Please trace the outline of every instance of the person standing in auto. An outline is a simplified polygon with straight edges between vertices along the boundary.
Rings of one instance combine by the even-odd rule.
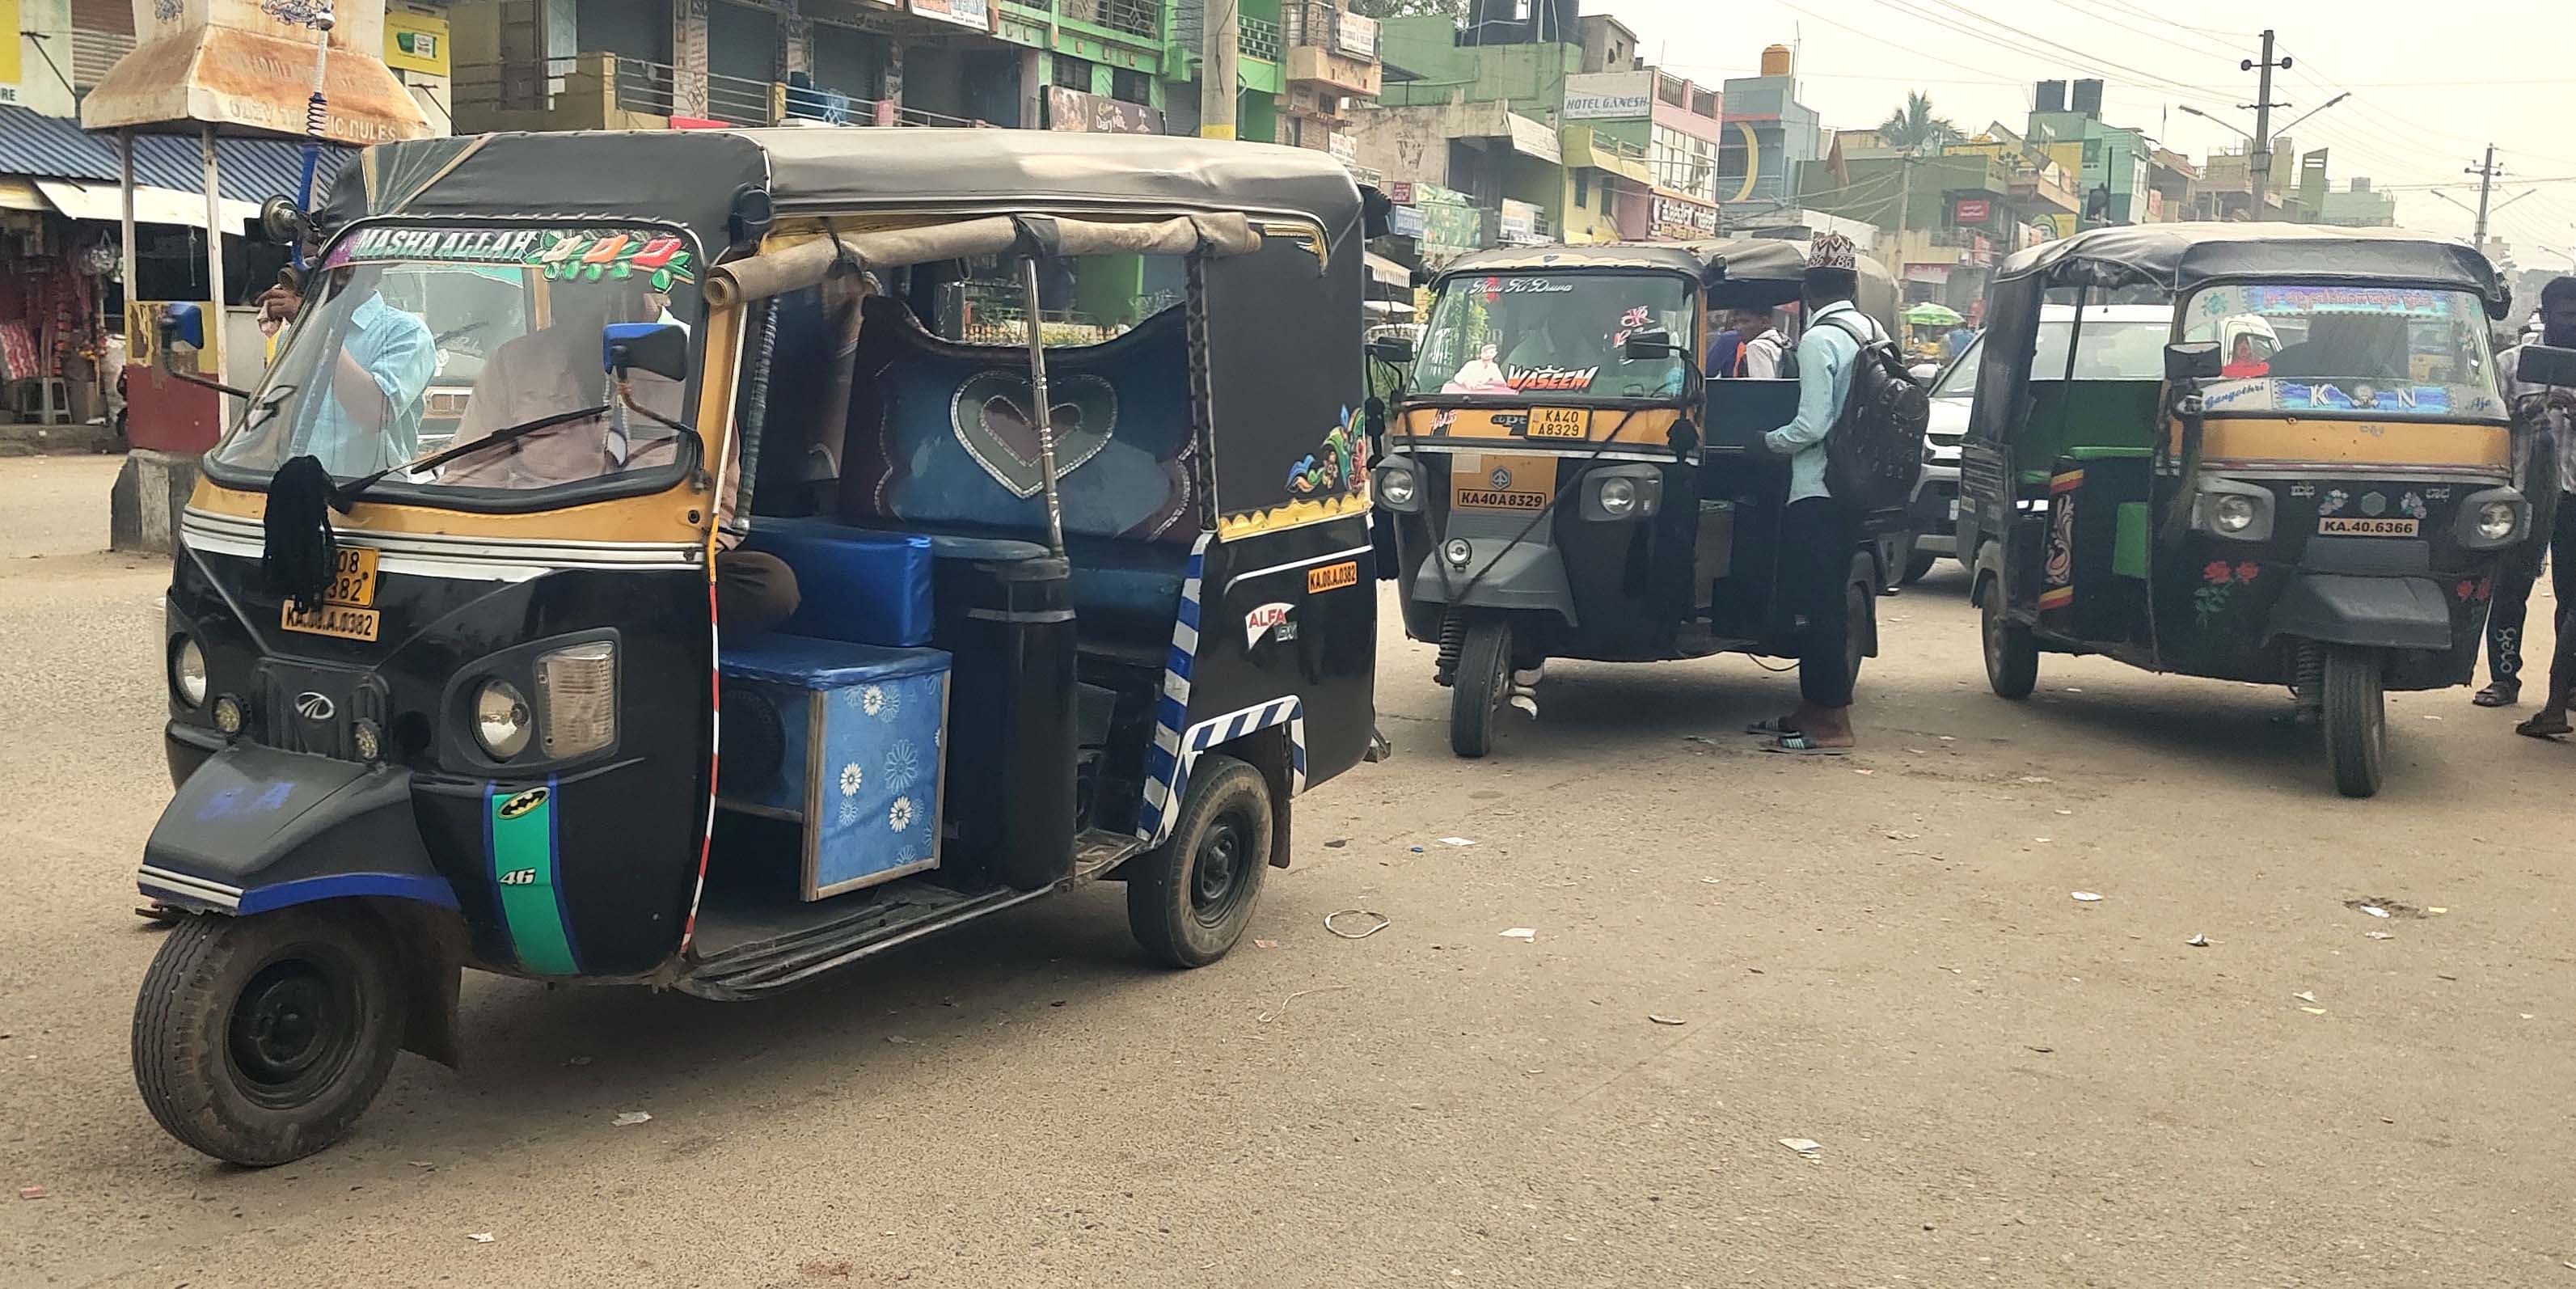
[[[507,489],[535,489],[582,482],[632,469],[668,466],[677,458],[679,435],[650,416],[630,417],[602,364],[602,331],[609,324],[656,320],[662,313],[640,277],[594,283],[559,282],[552,285],[552,324],[501,344],[481,370],[453,441],[462,446],[530,421],[604,405],[609,410],[524,435],[500,448],[464,457],[441,472],[444,484]],[[723,639],[734,642],[771,630],[794,613],[800,599],[793,571],[774,555],[738,549],[746,531],[734,512],[741,474],[737,446],[730,446],[718,502],[717,611]],[[633,370],[626,377],[626,398],[652,414],[678,421],[685,385],[655,373]]]

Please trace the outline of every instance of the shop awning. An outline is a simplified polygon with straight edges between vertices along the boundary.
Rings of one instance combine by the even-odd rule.
[[[116,223],[122,220],[122,197],[120,184],[40,179],[32,183],[48,205],[70,219]],[[135,192],[137,223],[203,228],[206,219],[204,193],[138,184]],[[258,217],[259,204],[227,199],[220,204],[228,235],[244,235],[245,226]]]
[[[193,130],[202,122],[229,134],[301,135],[319,46],[313,29],[283,16],[295,6],[227,4],[214,8],[170,4],[139,13],[138,44],[115,63],[82,101],[82,123],[91,129]],[[334,143],[359,145],[433,135],[419,103],[382,62],[384,5],[343,5],[330,32],[323,87],[328,103],[323,136]]]
[[[1401,263],[1373,252],[1366,252],[1363,257],[1369,274],[1379,284],[1408,289],[1412,284],[1412,271]]]
[[[42,115],[22,107],[0,104],[0,178],[67,181],[82,186],[105,185],[112,195],[121,175],[115,136],[85,132],[73,121]],[[256,205],[271,196],[292,195],[298,182],[304,145],[293,140],[219,139],[217,149],[223,196],[230,202]],[[135,168],[138,187],[187,194],[195,212],[182,219],[154,219],[147,222],[203,224],[201,144],[193,137],[138,135],[135,140]],[[317,170],[316,195],[321,194],[353,149],[324,145]],[[63,204],[39,195],[40,208],[63,209]],[[87,199],[75,192],[67,199],[78,204]],[[112,212],[99,218],[119,218]]]
[[[30,183],[22,179],[0,177],[0,209],[9,209],[40,212],[54,208]]]

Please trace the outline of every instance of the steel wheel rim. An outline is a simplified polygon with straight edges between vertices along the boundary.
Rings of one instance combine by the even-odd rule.
[[[309,1103],[315,1094],[337,1080],[356,1056],[361,1017],[356,971],[343,957],[318,946],[302,946],[277,953],[257,970],[236,997],[224,1024],[226,1063],[245,1098],[269,1108],[290,1109]]]
[[[1252,861],[1248,824],[1235,813],[1230,812],[1214,821],[1200,838],[1193,856],[1189,890],[1192,916],[1203,926],[1216,927],[1228,919],[1238,906],[1250,884],[1247,874]]]

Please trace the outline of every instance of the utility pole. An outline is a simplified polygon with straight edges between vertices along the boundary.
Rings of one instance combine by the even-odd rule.
[[[1203,0],[1203,55],[1201,71],[1201,111],[1200,138],[1236,140],[1239,86],[1238,43],[1240,0]]]
[[[2476,167],[2465,169],[2463,173],[2480,176],[2480,185],[2473,243],[2483,255],[2489,227],[2490,205],[2494,180],[2502,173],[2495,160],[2495,146],[2491,143],[2486,147],[2482,164]]]
[[[2270,112],[2274,106],[2289,106],[2272,102],[2272,74],[2275,69],[2288,70],[2293,60],[2285,56],[2275,60],[2275,31],[2266,28],[2261,34],[2261,54],[2257,104],[2251,105],[2257,112],[2256,131],[2252,137],[2249,156],[2252,190],[2251,218],[2259,222],[2267,219],[2266,200],[2273,160],[2270,136]],[[2255,60],[2240,60],[2240,70],[2255,70],[2259,64]]]

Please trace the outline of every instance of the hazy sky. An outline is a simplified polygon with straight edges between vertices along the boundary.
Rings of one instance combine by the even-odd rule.
[[[1836,129],[1874,126],[1912,89],[1927,91],[1938,111],[1972,133],[1994,120],[2022,127],[2036,80],[2098,76],[2107,82],[2105,116],[2111,123],[2141,129],[2195,159],[2238,141],[2226,127],[2179,111],[2187,103],[2250,132],[2256,75],[2237,64],[2256,56],[2261,26],[2271,26],[2295,67],[2275,75],[2275,130],[2348,88],[2354,96],[2295,128],[2301,151],[2327,146],[2336,188],[2361,175],[2398,194],[2400,223],[2466,236],[2474,214],[2430,191],[2434,185],[2473,208],[2477,179],[2468,173],[2489,141],[2509,175],[2499,183],[2493,225],[2525,267],[2576,260],[2576,3],[2569,0],[1829,0],[1584,0],[1583,12],[1613,14],[1635,30],[1647,60],[1702,82],[1753,74],[1762,46],[1799,43],[1800,97]],[[2295,176],[2295,162],[2283,159],[2275,176]]]

